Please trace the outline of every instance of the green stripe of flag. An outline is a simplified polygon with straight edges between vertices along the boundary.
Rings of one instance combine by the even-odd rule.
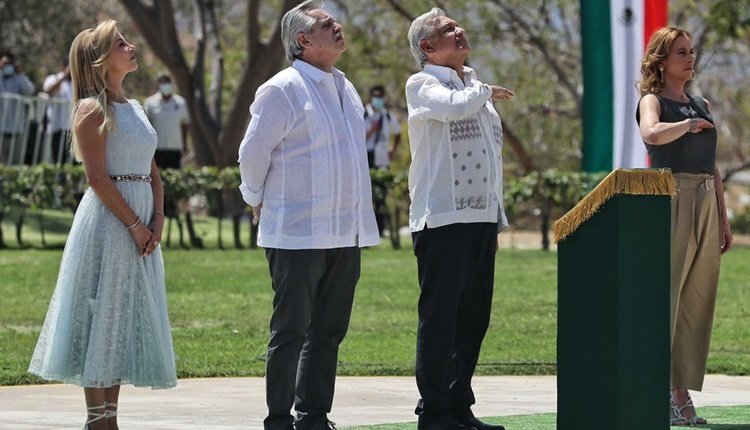
[[[581,0],[580,14],[581,22],[584,91],[583,100],[583,141],[582,150],[583,154],[582,167],[585,172],[611,171],[612,167],[613,153],[612,137],[613,133],[613,96],[612,49],[610,25],[610,2],[599,0]]]

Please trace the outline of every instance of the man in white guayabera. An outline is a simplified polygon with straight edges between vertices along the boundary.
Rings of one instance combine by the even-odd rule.
[[[411,160],[409,186],[411,199],[410,224],[421,292],[419,297],[416,360],[416,378],[420,396],[416,411],[419,430],[502,430],[503,426],[486,424],[475,418],[470,408],[475,402],[471,382],[484,336],[489,324],[493,291],[494,265],[498,233],[508,227],[502,204],[502,131],[500,118],[491,100],[511,98],[514,93],[504,88],[479,82],[473,69],[463,66],[471,49],[465,30],[437,7],[413,20],[408,36],[411,52],[423,70],[409,77],[406,86]]]
[[[283,15],[281,26],[282,40],[290,66],[260,86],[250,110],[252,117],[239,151],[242,196],[259,219],[258,245],[264,247],[270,270],[274,295],[266,367],[266,398],[269,412],[264,422],[265,430],[326,430],[334,428],[328,417],[332,404],[339,346],[347,332],[355,288],[360,274],[360,248],[379,244],[379,236],[372,207],[371,189],[365,144],[364,106],[354,87],[334,65],[346,48],[342,26],[314,0],[308,0]],[[296,412],[296,418],[290,414],[292,406]]]

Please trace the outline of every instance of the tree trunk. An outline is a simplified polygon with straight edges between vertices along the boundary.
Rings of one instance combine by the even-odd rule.
[[[549,231],[551,216],[550,212],[551,206],[551,202],[549,198],[545,198],[542,205],[541,216],[541,223],[542,245],[542,249],[545,251],[549,251],[550,248]]]
[[[224,250],[222,230],[223,226],[223,217],[219,216],[217,218],[217,236],[218,248],[222,250]]]
[[[393,249],[401,249],[400,237],[399,230],[399,225],[400,211],[397,204],[393,206],[395,206],[391,216],[389,216],[389,235],[391,244]]]
[[[175,217],[175,221],[177,225],[179,244],[180,248],[185,249],[189,248],[188,247],[184,239],[183,225],[179,215]]]
[[[538,169],[537,168],[532,159],[526,151],[518,137],[504,120],[502,120],[504,142],[507,142],[512,148],[524,170],[523,174],[527,174]]]
[[[7,247],[6,243],[4,241],[4,236],[2,226],[2,221],[3,221],[5,217],[5,213],[4,211],[0,211],[0,249],[6,249]]]
[[[40,209],[38,215],[38,220],[41,238],[42,247],[45,248],[47,247],[46,239],[45,235],[44,222],[43,211],[44,210]]]
[[[153,52],[169,70],[181,94],[186,100],[191,120],[191,134],[196,164],[200,166],[215,165],[221,168],[235,165],[240,141],[249,118],[248,111],[257,88],[280,69],[284,56],[279,24],[281,16],[298,4],[296,0],[284,0],[279,10],[279,18],[267,41],[261,42],[262,31],[259,19],[261,0],[248,0],[247,5],[247,57],[238,88],[234,92],[234,101],[224,122],[221,110],[221,90],[224,77],[223,57],[216,11],[216,1],[196,0],[196,25],[194,32],[196,43],[193,65],[189,65],[178,37],[175,21],[175,14],[171,0],[155,0],[148,2],[141,0],[119,0]],[[210,89],[205,89],[207,57],[212,59]]]
[[[20,249],[24,247],[22,236],[22,230],[25,219],[26,208],[22,207],[18,217],[15,224],[16,232],[16,241]]]
[[[750,168],[750,161],[745,161],[740,164],[736,166],[732,166],[728,168],[724,169],[724,173],[722,178],[722,182],[726,182],[730,180],[734,175],[746,169]]]
[[[242,214],[236,214],[232,216],[233,226],[233,233],[234,247],[237,249],[242,249],[244,248],[241,241],[241,222]]]
[[[216,211],[215,215],[217,219],[217,234],[218,248],[223,250],[224,249],[222,230],[223,232],[223,219],[225,215],[224,204],[224,193],[220,190],[212,191],[211,193],[215,199],[216,203]]]
[[[192,218],[192,215],[190,211],[186,211],[185,215],[185,219],[186,225],[188,231],[190,242],[191,247],[199,249],[203,249],[204,245],[202,239],[196,235]]]

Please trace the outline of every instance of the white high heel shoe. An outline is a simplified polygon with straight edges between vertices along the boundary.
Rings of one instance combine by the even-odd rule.
[[[105,402],[106,409],[105,414],[107,418],[112,418],[117,416],[117,409],[118,405],[117,403],[113,403]]]
[[[697,412],[691,399],[688,393],[688,400],[681,407],[670,395],[670,408],[671,412],[670,417],[670,426],[684,426],[703,425],[707,424],[707,420],[697,415]],[[685,417],[683,410],[688,408],[692,408],[694,414],[689,418]]]
[[[89,424],[93,423],[100,420],[108,418],[106,408],[107,404],[106,402],[101,405],[92,407],[87,407],[87,420],[83,426],[83,430],[89,430]],[[94,410],[98,410],[100,409],[104,411],[101,413],[91,412]],[[88,417],[94,417],[89,419]]]

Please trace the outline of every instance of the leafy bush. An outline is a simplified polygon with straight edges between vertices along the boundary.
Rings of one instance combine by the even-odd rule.
[[[0,221],[10,213],[17,214],[16,225],[16,240],[22,246],[21,228],[27,211],[37,215],[43,232],[43,210],[48,209],[65,209],[75,211],[87,186],[84,169],[79,165],[69,165],[57,166],[41,164],[34,166],[0,166]],[[518,177],[506,177],[504,187],[506,211],[512,222],[522,218],[539,220],[543,235],[547,234],[551,220],[569,210],[604,177],[604,173],[563,172],[553,169]],[[182,227],[180,216],[184,217],[190,237],[190,245],[195,248],[202,248],[202,240],[195,235],[187,202],[191,197],[201,196],[208,202],[210,213],[217,215],[218,231],[222,232],[221,223],[224,218],[231,217],[237,226],[241,217],[250,215],[249,208],[243,206],[239,212],[224,209],[224,197],[234,194],[239,198],[238,188],[241,180],[238,166],[219,170],[211,166],[199,168],[165,169],[160,171],[164,188],[165,198],[176,202],[176,218],[181,232]],[[409,195],[408,186],[408,172],[372,169],[370,173],[374,195],[385,199],[390,239],[394,248],[400,247],[398,228],[408,222]],[[738,216],[733,224],[737,232],[750,231],[750,214],[743,214],[747,220],[744,226]],[[235,247],[243,247],[236,227],[234,242]],[[6,246],[0,229],[0,247]],[[180,237],[180,245],[187,247]],[[545,235],[544,244],[549,245]],[[224,246],[219,236],[220,247]],[[251,231],[251,243],[254,237]]]
[[[735,216],[731,220],[731,228],[733,233],[744,234],[750,234],[750,210],[746,210],[746,211]]]

